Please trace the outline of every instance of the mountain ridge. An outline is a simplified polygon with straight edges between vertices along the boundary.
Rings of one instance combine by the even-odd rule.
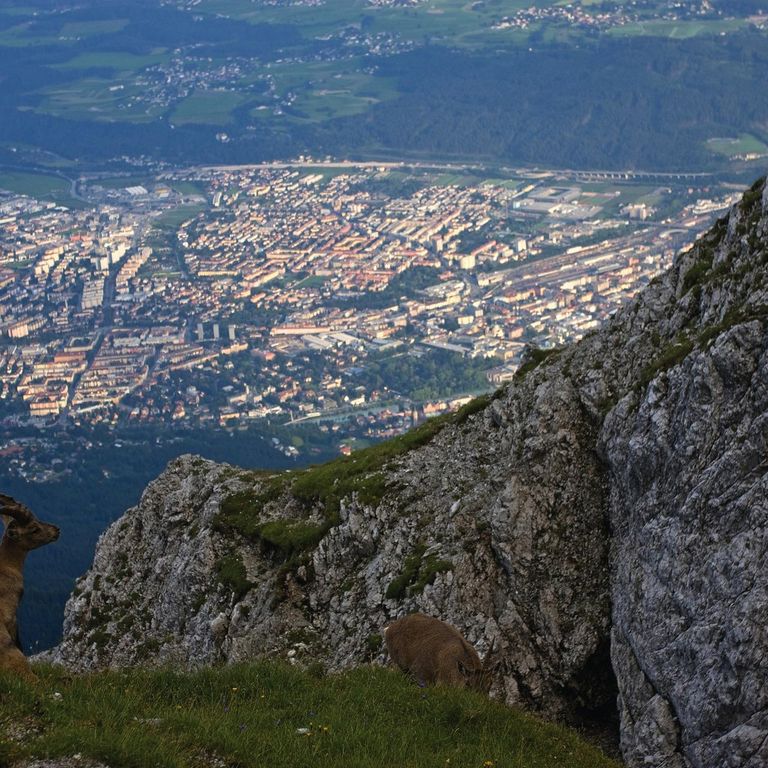
[[[414,609],[437,615],[455,624],[482,653],[495,642],[505,661],[494,692],[510,705],[524,705],[569,722],[611,711],[617,688],[622,750],[628,766],[760,766],[768,759],[768,688],[764,688],[768,584],[764,571],[768,427],[768,286],[768,189],[761,178],[713,229],[598,331],[567,349],[536,356],[509,387],[451,419],[423,427],[416,434],[316,469],[282,474],[250,472],[188,456],[173,462],[130,510],[101,537],[91,571],[81,579],[66,609],[64,639],[52,657],[77,669],[169,662],[192,665],[279,655],[336,670],[381,656],[380,633],[387,621]]]

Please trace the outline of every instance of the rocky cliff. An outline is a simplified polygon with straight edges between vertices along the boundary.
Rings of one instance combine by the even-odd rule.
[[[147,489],[139,503],[101,537],[92,569],[81,579],[67,607],[64,638],[55,658],[75,668],[173,662],[192,665],[275,654],[336,669],[381,656],[380,629],[395,616],[417,609],[453,622],[483,653],[495,642],[505,659],[495,689],[505,700],[567,719],[615,705],[618,690],[622,748],[629,766],[763,766],[768,764],[768,493],[768,282],[768,192],[762,180],[705,236],[598,332],[567,349],[533,354],[509,388],[391,442],[303,472],[266,474],[183,456]]]

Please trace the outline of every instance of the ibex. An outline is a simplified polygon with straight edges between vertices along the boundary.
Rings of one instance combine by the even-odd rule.
[[[8,496],[0,494],[0,513],[5,524],[5,532],[0,545],[0,670],[9,670],[30,680],[35,678],[23,653],[20,646],[17,622],[17,609],[23,593],[23,567],[26,556],[29,551],[54,541],[59,537],[60,531],[56,526],[38,521],[29,509]]]
[[[395,621],[384,629],[385,643],[391,659],[400,669],[412,675],[420,685],[431,684],[467,687],[487,694],[498,663],[490,664],[493,649],[489,650],[484,664],[475,650],[454,627],[435,618],[419,613],[414,613]]]

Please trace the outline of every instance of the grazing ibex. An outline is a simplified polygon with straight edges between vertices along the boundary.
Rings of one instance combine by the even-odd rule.
[[[29,679],[35,679],[20,646],[17,623],[17,609],[23,593],[23,567],[26,556],[29,551],[54,541],[59,537],[60,531],[56,526],[38,521],[29,509],[8,496],[0,494],[0,513],[6,526],[4,535],[0,544],[0,669],[9,670]]]
[[[384,629],[385,643],[391,659],[400,669],[412,675],[420,685],[432,684],[465,687],[487,693],[490,687],[493,674],[498,664],[490,664],[492,649],[488,653],[484,664],[475,650],[454,627],[435,618],[419,613],[414,613],[397,620]]]

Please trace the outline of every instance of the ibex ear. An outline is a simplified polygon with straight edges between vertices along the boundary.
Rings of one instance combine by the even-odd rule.
[[[489,649],[485,655],[483,662],[483,667],[486,668],[490,664],[491,660],[496,652],[496,638],[494,638]]]
[[[497,648],[496,638],[494,638],[490,648],[486,654],[483,663],[483,670],[488,673],[493,674],[505,663],[502,654],[501,648]]]
[[[33,520],[34,516],[29,508],[6,495],[0,493],[0,512],[4,519],[9,518],[15,519],[21,524],[25,524]]]

